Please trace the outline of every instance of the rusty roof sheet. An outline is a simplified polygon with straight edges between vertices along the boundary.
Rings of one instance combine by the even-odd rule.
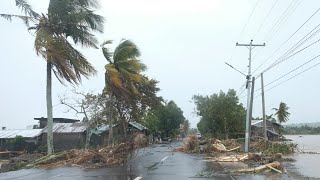
[[[42,131],[42,129],[14,129],[10,130],[10,129],[8,130],[0,130],[0,139],[11,139],[16,137],[17,136],[21,136],[27,138],[32,138],[36,137],[40,135]]]
[[[53,126],[53,133],[80,133],[85,131],[86,129],[87,128],[85,123],[54,123]],[[47,133],[47,128],[46,126],[43,130],[44,133]]]

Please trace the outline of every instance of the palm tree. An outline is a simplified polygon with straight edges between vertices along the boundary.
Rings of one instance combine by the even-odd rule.
[[[276,116],[277,114],[277,119],[279,123],[283,123],[288,121],[289,119],[289,117],[290,113],[288,112],[289,108],[286,103],[281,102],[279,106],[279,108],[274,108],[272,109],[276,111],[275,114]]]
[[[47,83],[46,88],[47,110],[48,123],[47,128],[48,129],[47,136],[48,154],[53,153],[53,136],[52,129],[53,123],[52,100],[52,80],[51,76],[53,71],[55,75],[61,83],[68,82],[76,85],[81,83],[81,77],[83,76],[87,78],[96,73],[95,69],[79,51],[69,42],[68,37],[73,40],[73,44],[81,44],[81,46],[99,48],[96,46],[97,41],[92,32],[94,31],[103,32],[103,26],[104,18],[94,13],[92,9],[98,7],[96,0],[50,0],[47,14],[40,14],[33,11],[30,5],[24,0],[15,0],[16,4],[24,13],[24,15],[0,14],[0,16],[10,21],[14,18],[19,18],[23,20],[28,27],[28,31],[33,30],[35,31],[35,41],[34,43],[36,54],[44,58],[47,63]],[[32,21],[33,26],[29,26]]]
[[[146,70],[146,66],[138,59],[140,56],[140,52],[138,48],[134,43],[129,40],[122,40],[119,45],[115,48],[114,52],[110,52],[109,49],[105,46],[112,43],[112,41],[106,41],[101,45],[103,54],[109,63],[105,67],[106,70],[105,75],[105,87],[104,92],[110,96],[111,96],[111,99],[116,99],[117,101],[124,100],[129,102],[134,96],[139,96],[140,94],[138,86],[146,81],[145,77],[140,73]],[[111,120],[109,120],[109,125],[110,129],[109,136],[109,144],[112,140],[112,133]],[[125,119],[121,119],[124,123],[124,128],[126,128],[125,123]],[[126,137],[126,130],[124,130],[125,135]]]

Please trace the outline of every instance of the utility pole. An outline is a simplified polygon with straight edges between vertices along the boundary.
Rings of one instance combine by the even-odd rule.
[[[249,130],[251,125],[250,123],[250,119],[251,117],[249,116],[250,106],[250,98],[251,80],[251,53],[253,48],[257,46],[265,46],[265,42],[264,44],[252,44],[253,40],[252,41],[251,39],[250,44],[242,44],[236,43],[236,46],[244,46],[248,48],[249,50],[249,63],[248,67],[247,84],[247,107],[246,120],[246,124],[245,141],[245,151],[246,153],[249,152],[249,145],[250,137]]]
[[[265,139],[267,139],[266,123],[265,107],[265,103],[264,90],[264,86],[263,73],[261,73],[261,89],[262,93],[261,91],[262,99],[262,105],[263,121],[263,134]]]
[[[251,92],[250,103],[249,118],[250,116],[249,120],[249,124],[251,125],[251,120],[253,108],[253,103],[254,91],[255,81],[255,77],[253,77],[252,80],[252,85]],[[250,136],[251,134],[251,126],[250,126],[249,130],[249,134]],[[248,147],[249,147],[250,143],[250,137],[249,135]]]

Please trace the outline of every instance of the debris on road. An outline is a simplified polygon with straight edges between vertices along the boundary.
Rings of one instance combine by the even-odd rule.
[[[272,170],[279,173],[282,173],[281,169],[280,171],[281,166],[280,162],[276,161],[274,161],[274,162],[263,165],[257,167],[251,168],[241,169],[233,171],[231,172],[236,173],[257,173],[267,170]]]
[[[38,167],[51,168],[65,166],[69,165],[70,166],[93,167],[101,167],[115,165],[120,165],[124,164],[127,160],[128,154],[134,150],[136,146],[134,142],[128,142],[124,143],[121,143],[114,146],[109,146],[104,148],[91,150],[80,150],[74,149],[69,151],[65,151],[57,153],[47,156],[45,156],[27,165],[26,167]]]

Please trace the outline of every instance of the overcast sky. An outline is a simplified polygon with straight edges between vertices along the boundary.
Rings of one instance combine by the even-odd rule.
[[[112,39],[117,45],[122,38],[133,40],[141,50],[141,59],[148,67],[146,74],[150,77],[158,80],[161,90],[159,94],[168,100],[174,100],[184,112],[184,116],[189,120],[194,128],[200,119],[193,113],[195,107],[191,100],[194,94],[208,95],[233,88],[240,93],[245,80],[244,76],[225,65],[225,61],[247,74],[248,57],[249,51],[244,47],[235,47],[235,43],[249,43],[251,38],[258,44],[266,42],[266,47],[258,47],[253,50],[253,71],[272,54],[270,59],[253,74],[256,75],[269,66],[316,26],[320,17],[320,11],[291,38],[287,40],[320,6],[320,1],[316,0],[303,1],[299,0],[230,0],[163,0],[159,1],[141,0],[102,0],[99,13],[106,18],[104,34],[96,34],[100,41]],[[34,117],[46,117],[46,100],[45,96],[46,74],[46,66],[44,60],[36,56],[33,46],[34,37],[27,30],[23,23],[18,20],[11,23],[0,18],[1,29],[0,44],[1,63],[0,70],[0,103],[1,109],[0,126],[5,126],[12,129],[24,128],[28,125],[35,124]],[[320,66],[318,66],[271,90],[266,92],[266,108],[267,114],[273,114],[272,108],[278,106],[280,102],[286,102],[290,108],[290,123],[319,121],[320,80],[318,81]],[[318,43],[276,66],[265,73],[265,85],[316,56],[319,51]],[[81,49],[90,62],[97,68],[98,74],[88,80],[84,80],[81,86],[76,88],[80,91],[86,91],[101,92],[104,85],[104,65],[107,63],[100,50],[92,49]],[[64,108],[58,105],[58,95],[69,93],[72,86],[63,86],[54,77],[53,84],[54,117],[82,118],[72,112],[66,113]],[[21,13],[14,5],[14,0],[0,1],[0,13]],[[36,11],[46,13],[49,0],[28,0]],[[266,87],[268,89],[307,68],[320,62],[320,57],[273,84]],[[254,117],[261,116],[261,95],[254,100]],[[300,49],[320,38],[316,35],[299,48]],[[240,101],[246,105],[245,93],[241,93]],[[256,83],[256,89],[260,89],[260,78]],[[252,16],[249,15],[255,7]],[[284,20],[277,21],[282,16]]]

